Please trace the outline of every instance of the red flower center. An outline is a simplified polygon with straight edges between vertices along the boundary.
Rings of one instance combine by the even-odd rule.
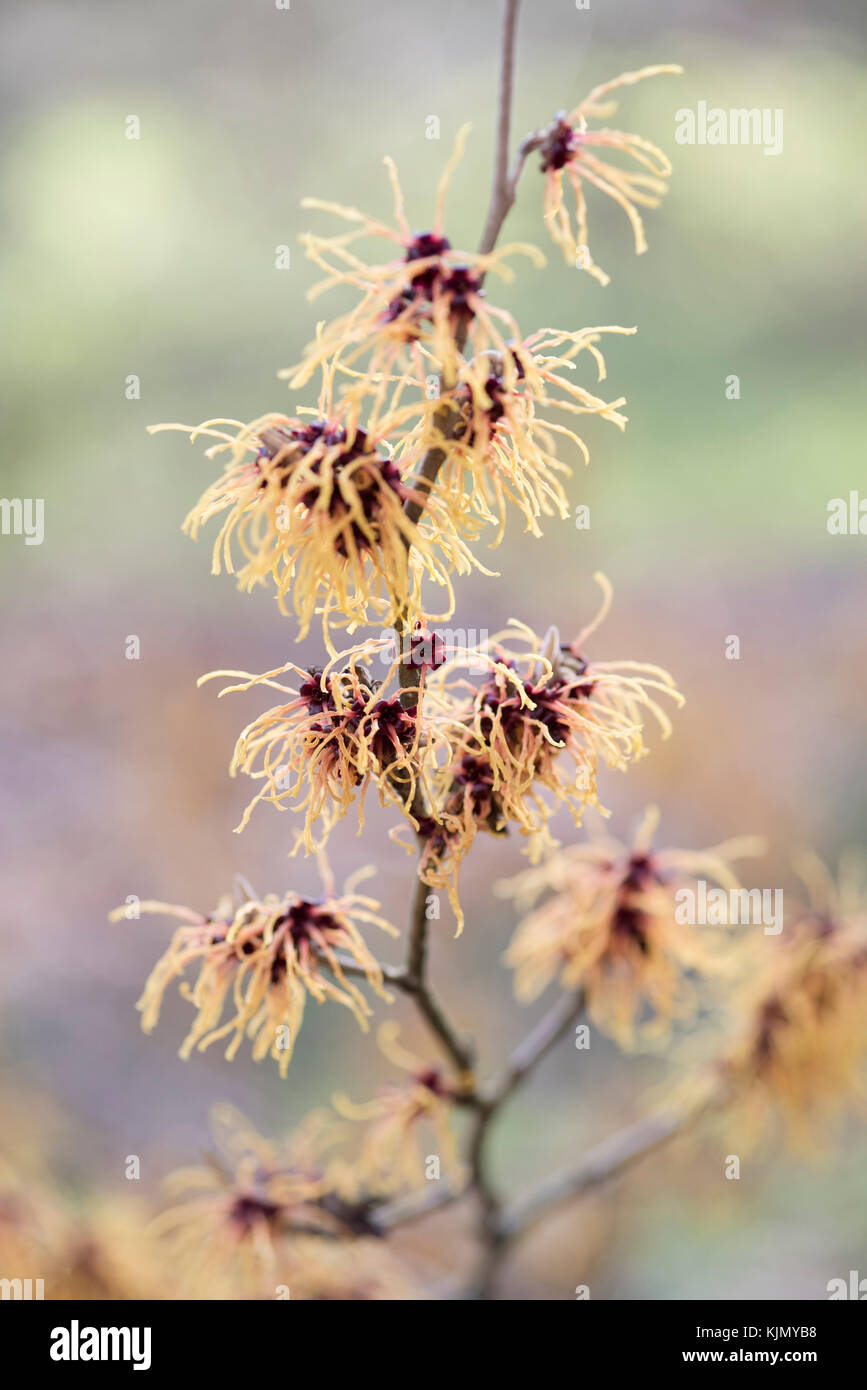
[[[350,444],[346,428],[323,419],[310,422],[293,421],[290,426],[273,426],[261,431],[257,462],[260,472],[266,459],[278,475],[280,489],[285,488],[298,464],[305,459],[313,475],[320,475],[324,454],[336,447],[341,450],[330,462],[334,480],[328,504],[329,515],[334,518],[348,515],[348,508],[337,483],[342,473],[352,464],[352,484],[369,528],[364,528],[353,519],[350,525],[356,547],[361,550],[370,549],[371,533],[382,510],[384,492],[392,491],[402,504],[405,494],[399,469],[394,462],[378,454],[366,431],[357,428]],[[298,499],[303,506],[311,509],[320,497],[320,489],[312,484]],[[348,549],[346,538],[338,533],[334,543],[339,554],[346,556]],[[269,478],[263,475],[260,490],[268,486]],[[311,459],[305,457],[318,446],[317,454]]]
[[[560,116],[553,123],[539,149],[542,157],[541,168],[543,172],[563,169],[574,155],[581,144],[581,134],[573,129],[564,116]]]

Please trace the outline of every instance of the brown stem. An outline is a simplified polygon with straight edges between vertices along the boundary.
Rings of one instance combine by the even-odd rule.
[[[491,1103],[479,1100],[474,1118],[469,1145],[470,1183],[477,1195],[480,1207],[479,1230],[482,1246],[481,1256],[472,1297],[486,1300],[490,1295],[498,1272],[503,1243],[500,1233],[502,1203],[489,1175],[487,1160],[487,1145],[491,1121],[495,1108]]]
[[[476,1299],[486,1299],[491,1296],[508,1240],[503,1229],[502,1205],[487,1174],[486,1147],[491,1125],[503,1105],[526,1079],[557,1042],[562,1038],[583,1011],[585,999],[583,989],[564,997],[548,1011],[514,1051],[500,1079],[479,1091],[470,1143],[470,1160],[472,1181],[482,1203],[481,1228],[483,1252],[473,1294]]]
[[[493,249],[506,216],[514,200],[514,186],[509,176],[508,164],[518,11],[520,0],[505,0],[497,127],[497,139],[493,183],[489,210],[479,249],[480,253],[487,254]]]
[[[447,450],[443,446],[437,445],[428,450],[422,463],[418,476],[414,481],[414,488],[422,493],[422,498],[408,500],[405,510],[406,518],[415,525],[423,514],[426,500],[432,489],[441,466],[447,456]],[[462,427],[462,423],[450,402],[446,401],[435,413],[436,428],[445,441],[457,437]],[[462,328],[456,336],[457,346],[462,349],[466,336],[466,328]],[[409,549],[409,540],[405,537],[405,543]]]
[[[477,1283],[477,1297],[488,1297],[505,1244],[502,1205],[487,1173],[486,1146],[491,1120],[508,1098],[571,1025],[583,1007],[583,994],[564,1000],[545,1016],[513,1055],[502,1079],[482,1094],[473,1079],[474,1048],[456,1032],[427,983],[427,887],[418,876],[411,917],[406,968],[391,976],[392,981],[414,996],[417,1007],[461,1077],[461,1089],[454,1098],[475,1110],[469,1144],[470,1186],[477,1195],[481,1206],[480,1228],[483,1244],[483,1260]],[[505,0],[495,160],[491,199],[479,249],[484,256],[493,250],[516,195],[517,186],[527,154],[539,144],[539,135],[530,135],[523,141],[510,171],[509,146],[519,0]],[[462,426],[456,407],[446,398],[433,418],[441,442],[428,449],[415,482],[416,497],[408,501],[404,513],[413,525],[418,524],[447,454],[448,439],[456,437]],[[403,660],[399,669],[402,702],[409,708],[418,701],[417,678],[408,655],[409,620],[404,612],[394,624]],[[465,347],[466,325],[458,332],[456,344],[459,353]],[[409,566],[412,540],[405,540]]]
[[[462,1084],[461,1088],[464,1094],[473,1092],[472,1072],[474,1061],[474,1050],[470,1043],[462,1039],[436,999],[427,981],[428,922],[427,915],[428,887],[420,877],[417,878],[409,932],[407,959],[402,988],[413,995],[417,1007],[448,1057],[457,1070]]]
[[[428,942],[426,909],[427,905],[427,886],[420,877],[416,879],[415,895],[412,907],[406,969],[408,976],[418,982],[424,979],[426,972]]]
[[[419,1010],[462,1077],[462,1099],[475,1109],[470,1145],[471,1185],[478,1195],[482,1209],[481,1226],[486,1264],[493,1278],[500,1242],[498,1231],[500,1204],[486,1173],[485,1147],[489,1122],[497,1104],[480,1097],[473,1078],[474,1048],[458,1037],[429,988],[426,978],[428,930],[426,885],[418,878],[411,922],[406,972]],[[488,254],[495,245],[506,216],[512,205],[524,158],[521,154],[511,176],[508,165],[517,22],[520,0],[505,0],[498,108],[496,152],[490,205],[479,248],[481,254]],[[406,518],[417,525],[447,454],[447,441],[461,430],[460,415],[452,403],[445,399],[433,419],[442,442],[427,450],[415,486],[421,496],[406,503]],[[418,683],[407,653],[408,620],[403,614],[395,626],[403,660],[399,672],[402,702],[409,708],[417,698],[414,688]],[[464,349],[467,327],[461,327],[456,345],[459,352]],[[483,1273],[479,1285],[487,1288],[488,1276]],[[407,561],[409,565],[411,544],[407,539]]]
[[[404,510],[407,519],[414,527],[420,521],[440,470],[447,457],[447,442],[459,436],[463,426],[460,413],[446,397],[434,413],[434,429],[443,442],[428,449],[413,484],[417,496],[408,500]],[[398,675],[401,689],[400,699],[405,708],[409,708],[420,700],[418,692],[420,669],[413,666],[409,641],[410,626],[405,612],[394,622],[401,658]],[[461,324],[456,334],[457,351],[462,351],[466,339],[467,325]],[[412,544],[409,534],[404,534],[403,538],[409,567]]]

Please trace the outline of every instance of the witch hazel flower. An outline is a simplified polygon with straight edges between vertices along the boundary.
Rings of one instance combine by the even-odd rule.
[[[806,1153],[821,1148],[821,1137],[853,1100],[863,1109],[867,1090],[867,879],[861,859],[843,861],[837,881],[814,852],[797,856],[796,867],[808,890],[808,901],[782,936],[746,943],[741,964],[742,985],[734,1000],[735,1023],[705,1079],[712,1088],[722,1084],[732,1104],[727,1123],[746,1148],[768,1145],[781,1130],[794,1148]]]
[[[179,918],[182,923],[149,977],[138,1004],[144,1033],[151,1033],[158,1023],[165,992],[174,981],[180,981],[180,993],[196,1010],[193,1024],[179,1051],[184,1059],[228,1037],[226,1056],[231,1061],[247,1037],[251,1040],[254,1061],[272,1057],[285,1077],[302,1024],[307,1000],[337,1002],[350,1010],[364,1031],[373,1010],[362,992],[344,972],[346,966],[361,974],[373,992],[390,1003],[381,968],[366,944],[361,929],[372,925],[394,936],[398,932],[378,914],[379,902],[353,890],[372,870],[364,869],[349,878],[342,893],[337,893],[325,862],[320,861],[325,891],[321,899],[308,899],[293,891],[260,899],[249,897],[239,906],[224,896],[213,913],[203,915],[185,907],[154,901],[143,901],[140,911]],[[197,964],[199,972],[194,984],[185,979],[188,968]],[[110,913],[110,920],[119,921],[128,913],[124,906]]]
[[[323,1107],[307,1116],[286,1139],[268,1140],[234,1107],[222,1102],[212,1108],[209,1119],[215,1145],[207,1151],[205,1163],[176,1170],[164,1182],[171,1202],[151,1226],[193,1293],[204,1298],[273,1298],[276,1285],[290,1285],[293,1298],[407,1297],[404,1281],[399,1279],[381,1242],[357,1242],[354,1238],[364,1224],[341,1199],[326,1171],[340,1122]],[[322,1264],[324,1250],[337,1252]],[[387,1269],[389,1276],[384,1288],[382,1275]]]
[[[461,1081],[400,1045],[398,1023],[388,1020],[377,1030],[380,1050],[392,1064],[409,1074],[404,1082],[387,1084],[371,1101],[356,1103],[340,1092],[332,1100],[339,1116],[364,1127],[357,1155],[351,1163],[340,1162],[330,1173],[340,1175],[339,1184],[345,1195],[373,1194],[380,1196],[419,1189],[428,1178],[427,1157],[431,1144],[449,1183],[458,1190],[465,1179],[464,1165],[459,1161],[452,1119],[454,1097],[461,1094]]]
[[[282,372],[293,387],[303,386],[322,363],[339,359],[345,369],[359,368],[352,394],[370,394],[381,404],[396,372],[400,382],[404,369],[415,377],[424,363],[422,346],[439,362],[446,384],[455,379],[465,345],[473,352],[504,348],[506,337],[514,335],[515,325],[508,312],[488,304],[482,282],[490,272],[508,281],[514,276],[506,261],[518,253],[531,259],[538,267],[544,264],[544,255],[532,244],[513,244],[484,255],[454,249],[444,229],[445,197],[452,174],[463,153],[469,126],[461,129],[438,188],[434,221],[428,229],[414,231],[405,217],[403,195],[394,161],[385,159],[393,189],[395,224],[393,228],[353,208],[315,198],[304,199],[301,206],[330,213],[351,224],[352,230],[329,237],[307,232],[302,239],[308,255],[328,276],[310,292],[311,299],[336,286],[349,286],[361,294],[355,307],[319,332],[300,365]],[[364,237],[387,241],[395,247],[397,253],[386,261],[367,263],[353,248]]]
[[[542,638],[517,621],[494,638],[489,672],[478,686],[456,679],[449,662],[428,677],[430,689],[449,688],[456,703],[457,726],[451,733],[451,758],[437,770],[430,799],[431,812],[421,829],[420,877],[433,888],[446,887],[461,927],[463,917],[458,903],[457,878],[460,866],[479,831],[500,835],[513,828],[527,838],[531,856],[536,859],[551,842],[547,826],[557,806],[567,806],[578,825],[588,804],[601,811],[597,789],[599,761],[619,771],[648,753],[643,730],[650,717],[666,738],[671,733],[671,721],[659,698],[681,705],[684,701],[669,673],[659,666],[633,661],[589,662],[582,651],[609,611],[613,591],[604,575],[595,574],[603,595],[599,612],[572,643],[562,643],[555,627]]]
[[[371,621],[390,622],[409,606],[420,607],[422,586],[426,579],[446,589],[445,617],[453,608],[450,572],[467,573],[475,562],[453,528],[447,511],[434,499],[419,526],[405,515],[406,503],[423,499],[403,477],[415,462],[405,449],[398,464],[390,438],[401,431],[403,419],[399,412],[377,418],[363,429],[353,408],[333,406],[333,372],[326,375],[317,409],[303,409],[295,416],[271,413],[249,423],[214,420],[194,428],[172,424],[151,428],[185,430],[193,441],[202,436],[218,441],[206,451],[209,457],[229,454],[229,463],[187,516],[183,529],[195,540],[203,527],[215,517],[223,518],[212,551],[212,573],[236,573],[241,590],[272,583],[282,612],[290,599],[304,637],[315,614],[320,613],[327,638],[329,624],[351,625]]]
[[[614,200],[625,212],[632,227],[637,255],[647,251],[646,235],[638,207],[657,208],[666,191],[671,165],[666,155],[653,144],[639,136],[605,127],[595,130],[587,122],[604,119],[616,113],[618,104],[601,100],[611,92],[657,75],[683,73],[679,65],[657,65],[626,73],[593,89],[587,97],[569,112],[559,112],[549,127],[533,139],[533,147],[539,150],[545,180],[544,215],[554,242],[559,245],[567,262],[588,271],[603,287],[611,279],[594,261],[589,251],[586,202],[583,185],[585,181]],[[641,167],[637,171],[617,166],[599,156],[606,150],[624,154]],[[567,183],[575,199],[575,223],[566,202]]]
[[[726,937],[678,923],[676,912],[679,887],[702,874],[730,890],[739,887],[732,861],[764,852],[764,843],[755,837],[741,837],[702,851],[655,849],[653,842],[659,819],[658,808],[650,806],[628,847],[609,836],[596,835],[587,842],[559,850],[544,862],[497,886],[501,896],[512,898],[520,910],[532,909],[521,923],[504,957],[514,974],[516,996],[524,1002],[533,1001],[555,978],[565,990],[584,989],[590,1018],[623,1049],[666,1039],[673,1023],[693,1018],[702,1000],[696,980],[727,973]]]
[[[553,626],[542,638],[516,619],[492,640],[496,663],[474,695],[462,750],[486,761],[491,770],[494,790],[509,809],[504,818],[516,821],[528,830],[538,828],[533,811],[522,810],[522,798],[543,786],[572,809],[577,823],[588,800],[597,805],[596,783],[599,760],[618,771],[648,753],[642,732],[650,716],[666,739],[671,733],[671,720],[659,700],[660,695],[682,706],[683,698],[669,673],[659,666],[635,661],[589,661],[584,654],[585,645],[607,616],[612,600],[612,588],[603,574],[593,575],[603,592],[599,612],[571,643],[564,643]]]
[[[265,800],[283,810],[290,806],[305,817],[299,841],[309,853],[324,841],[332,825],[356,806],[360,831],[364,824],[364,801],[370,785],[376,786],[382,805],[396,804],[413,820],[419,797],[427,795],[430,771],[438,756],[449,749],[448,728],[453,721],[448,692],[436,691],[426,699],[426,665],[416,667],[416,687],[398,687],[396,677],[404,655],[395,653],[394,640],[370,639],[333,656],[325,667],[304,669],[291,662],[261,675],[229,670],[209,673],[199,683],[218,677],[242,678],[220,691],[220,696],[262,685],[280,692],[288,698],[251,721],[238,738],[230,767],[233,776],[240,772],[263,785],[246,809],[238,830],[244,829],[256,805]],[[370,671],[384,656],[392,662],[381,682]],[[279,678],[294,671],[298,684],[288,687]],[[319,825],[321,838],[317,841],[313,833]]]
[[[563,482],[573,471],[558,455],[564,444],[576,446],[586,465],[590,460],[589,448],[575,427],[579,416],[596,415],[623,430],[628,420],[618,409],[626,403],[623,397],[607,402],[574,380],[579,355],[586,351],[595,363],[598,382],[606,378],[605,360],[598,344],[602,334],[632,335],[636,329],[608,326],[572,331],[543,329],[521,340],[509,339],[504,350],[486,350],[459,365],[455,386],[428,400],[419,381],[418,420],[406,440],[416,455],[439,449],[443,457],[432,496],[447,512],[456,532],[474,542],[493,526],[496,532],[488,545],[497,546],[503,538],[510,505],[522,515],[527,532],[541,537],[541,517],[567,518],[570,508]]]

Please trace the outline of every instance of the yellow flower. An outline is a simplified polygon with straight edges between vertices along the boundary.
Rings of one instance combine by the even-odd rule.
[[[660,693],[680,705],[684,702],[671,676],[660,667],[635,661],[589,662],[582,653],[586,642],[601,624],[610,608],[612,591],[604,575],[593,576],[603,589],[603,603],[595,619],[570,643],[561,643],[555,627],[543,639],[516,621],[494,640],[498,664],[475,697],[468,749],[490,763],[496,791],[512,804],[506,819],[527,820],[518,809],[522,797],[534,784],[544,786],[572,810],[577,824],[588,800],[596,804],[596,776],[599,756],[612,768],[622,769],[648,752],[642,736],[647,713],[653,716],[665,738],[671,733],[670,719],[654,695]],[[571,760],[572,768],[567,773],[563,754]],[[536,822],[531,811],[527,829]],[[521,674],[517,684],[512,673]]]
[[[699,998],[690,977],[718,971],[723,963],[709,929],[685,926],[675,921],[676,893],[686,878],[703,874],[728,889],[738,886],[729,861],[762,850],[761,841],[741,838],[704,851],[654,850],[651,845],[659,814],[651,807],[629,848],[608,837],[560,851],[545,863],[501,885],[502,893],[514,898],[521,909],[531,907],[546,890],[554,894],[523,921],[506,952],[505,961],[514,970],[516,995],[525,1002],[534,999],[557,977],[563,988],[585,990],[589,1017],[624,1049],[667,1036],[672,1022],[694,1015]]]
[[[463,918],[456,886],[460,867],[479,830],[502,835],[513,825],[525,836],[534,862],[552,844],[547,827],[554,810],[546,793],[557,803],[568,806],[577,825],[588,803],[600,809],[596,784],[599,758],[618,770],[646,754],[642,728],[649,713],[667,738],[672,726],[656,695],[684,703],[669,673],[656,666],[630,661],[588,663],[581,649],[609,611],[612,589],[603,575],[594,575],[604,594],[599,613],[571,644],[561,644],[555,628],[543,640],[514,620],[508,629],[492,638],[493,652],[462,652],[426,676],[425,696],[447,711],[441,741],[449,756],[433,761],[424,783],[427,813],[414,818],[421,842],[420,877],[430,888],[446,890],[461,930]],[[458,665],[488,666],[484,680],[475,686],[455,673]]]
[[[416,458],[405,450],[398,465],[390,436],[403,437],[408,417],[398,411],[361,429],[354,407],[332,405],[332,374],[327,374],[317,409],[292,416],[270,413],[247,425],[234,421],[210,421],[200,426],[162,425],[151,429],[183,429],[195,440],[201,435],[218,440],[207,451],[208,457],[228,452],[231,458],[220,478],[209,487],[185,520],[184,529],[196,540],[202,526],[215,516],[224,517],[213,547],[212,573],[235,573],[235,547],[243,558],[237,581],[244,591],[273,580],[282,613],[290,592],[303,638],[315,613],[322,613],[325,631],[336,616],[346,625],[375,620],[385,626],[411,604],[416,610],[421,604],[421,586],[426,578],[447,590],[446,613],[452,610],[450,571],[467,572],[474,563],[440,502],[432,500],[419,527],[405,515],[405,505],[423,498],[401,474],[414,466]]]
[[[593,260],[588,247],[587,210],[583,187],[584,180],[612,198],[626,212],[633,230],[637,255],[647,250],[644,228],[637,206],[656,208],[668,188],[664,181],[671,173],[670,161],[659,148],[638,136],[607,128],[589,129],[587,119],[606,119],[618,109],[615,102],[601,102],[609,92],[656,75],[682,73],[678,65],[656,65],[622,75],[595,88],[578,106],[568,113],[558,115],[537,146],[542,156],[541,170],[546,174],[544,211],[553,239],[561,248],[568,263],[585,269],[602,285],[609,283],[609,277]],[[617,150],[634,160],[645,172],[631,171],[604,161],[594,150]],[[576,200],[576,224],[574,228],[564,197],[564,185],[568,179]]]
[[[385,1086],[374,1100],[358,1105],[341,1093],[332,1101],[339,1115],[365,1125],[358,1158],[350,1165],[338,1165],[342,1190],[355,1197],[359,1193],[383,1196],[423,1186],[428,1178],[428,1158],[434,1156],[454,1189],[463,1186],[464,1172],[458,1156],[452,1126],[453,1101],[461,1086],[440,1070],[403,1048],[398,1042],[399,1025],[391,1021],[379,1027],[379,1046],[390,1062],[411,1074],[410,1084]],[[431,1139],[436,1152],[429,1154]]]
[[[522,341],[510,340],[505,351],[484,351],[459,367],[456,386],[431,400],[426,398],[421,381],[418,411],[420,418],[407,440],[414,454],[440,448],[443,455],[432,497],[439,499],[456,531],[475,541],[489,524],[497,527],[493,547],[503,538],[508,503],[519,508],[532,535],[541,536],[540,516],[569,516],[569,506],[562,482],[573,470],[557,458],[557,442],[563,439],[575,445],[589,464],[589,451],[583,439],[566,421],[593,413],[623,429],[627,419],[619,411],[624,397],[608,403],[568,378],[578,356],[585,351],[594,357],[600,382],[606,375],[604,358],[597,344],[602,333],[633,334],[636,329],[608,326],[568,332],[544,328]],[[551,418],[554,411],[562,412],[565,419]]]
[[[479,830],[498,835],[506,834],[507,826],[493,791],[491,769],[480,760],[475,760],[465,755],[458,764],[450,764],[448,774],[443,777],[443,792],[434,800],[432,813],[417,818],[418,845],[408,845],[401,834],[402,826],[391,832],[391,839],[410,854],[418,853],[418,878],[432,890],[445,892],[457,922],[456,936],[462,933],[465,920],[459,893],[460,870]],[[547,841],[544,826],[540,832],[530,834],[535,855]]]
[[[390,639],[371,639],[334,656],[324,669],[303,670],[291,663],[259,676],[237,671],[216,671],[202,678],[243,677],[243,683],[225,687],[220,695],[262,684],[288,695],[288,701],[265,712],[244,729],[236,745],[230,770],[233,776],[240,771],[264,784],[247,808],[238,830],[244,828],[255,806],[264,799],[283,809],[288,802],[306,817],[300,838],[308,852],[315,848],[313,827],[322,821],[322,844],[335,820],[343,817],[356,802],[362,826],[365,795],[372,782],[377,786],[382,804],[397,804],[412,820],[439,750],[448,746],[445,730],[450,721],[447,696],[424,701],[426,667],[418,665],[419,685],[402,691],[413,703],[401,703],[395,680],[400,661],[393,658],[394,642]],[[368,663],[384,661],[388,670],[382,683],[373,678]],[[297,689],[282,684],[277,678],[292,669],[301,679]]]
[[[379,965],[363,940],[360,926],[372,924],[395,936],[397,931],[377,914],[379,903],[352,890],[366,870],[352,876],[339,897],[323,863],[325,896],[315,901],[290,891],[282,896],[267,895],[260,901],[252,897],[238,907],[226,896],[212,914],[206,916],[182,907],[147,900],[140,905],[142,911],[173,916],[183,920],[169,947],[152,972],[137,1005],[142,1014],[142,1030],[149,1034],[156,1026],[166,989],[196,961],[201,966],[194,985],[182,981],[179,992],[196,1008],[196,1018],[179,1052],[183,1058],[229,1036],[226,1058],[234,1058],[246,1035],[251,1039],[254,1060],[272,1056],[285,1076],[302,1023],[308,995],[320,1004],[330,999],[350,1009],[365,1031],[372,1011],[363,993],[344,973],[344,967],[362,975],[376,994],[390,1002]],[[127,906],[111,912],[110,921],[127,917]],[[228,1002],[231,1018],[221,1022]]]
[[[867,904],[863,868],[853,863],[844,868],[838,885],[815,855],[803,856],[799,868],[810,890],[810,906],[781,936],[764,940],[747,955],[744,972],[747,980],[738,1002],[743,1022],[717,1068],[732,1098],[732,1123],[742,1144],[755,1143],[771,1137],[775,1118],[781,1118],[790,1141],[799,1149],[816,1149],[827,1126],[852,1098],[864,1106],[867,1053]]]
[[[207,1165],[177,1170],[164,1183],[169,1193],[182,1199],[167,1209],[152,1223],[152,1232],[165,1240],[173,1262],[183,1277],[187,1296],[216,1298],[277,1296],[277,1286],[289,1279],[291,1244],[309,1231],[324,1237],[342,1232],[342,1222],[328,1210],[329,1183],[322,1168],[322,1156],[331,1143],[330,1122],[325,1111],[316,1112],[287,1140],[276,1144],[263,1138],[236,1108],[224,1103],[212,1108],[210,1123],[218,1151],[207,1156]]]
[[[404,201],[394,161],[385,159],[394,192],[396,228],[392,228],[352,208],[315,198],[303,199],[302,207],[328,212],[351,224],[354,229],[331,237],[308,233],[302,239],[308,255],[328,276],[310,292],[311,299],[337,285],[349,286],[361,292],[359,301],[351,311],[321,330],[298,366],[281,373],[293,387],[302,387],[321,364],[338,359],[350,371],[364,363],[356,393],[372,394],[380,408],[393,377],[409,367],[424,377],[428,352],[449,384],[455,380],[465,342],[473,352],[505,349],[505,337],[514,335],[514,322],[506,312],[487,303],[481,283],[489,272],[513,279],[505,261],[515,254],[523,254],[541,266],[545,259],[535,246],[513,244],[484,255],[455,250],[443,230],[445,195],[451,175],[462,154],[469,127],[462,128],[438,189],[435,217],[430,230],[412,232],[404,213]],[[398,254],[388,261],[369,265],[354,251],[356,241],[366,238],[384,240],[396,247]]]
[[[562,644],[555,628],[543,639],[516,621],[495,639],[489,674],[454,717],[460,721],[450,736],[452,754],[433,779],[430,817],[421,827],[423,846],[420,875],[433,888],[446,887],[460,924],[463,918],[457,900],[457,874],[478,830],[501,835],[512,825],[529,839],[531,858],[536,859],[551,842],[546,829],[553,810],[544,792],[569,808],[577,825],[588,803],[600,809],[596,785],[599,759],[619,770],[647,753],[642,734],[646,713],[654,716],[666,738],[672,725],[656,697],[657,693],[683,704],[672,677],[658,666],[630,661],[588,663],[582,652],[585,642],[604,620],[611,603],[611,588],[603,575],[594,575],[604,594],[598,615],[571,644]],[[448,663],[428,678],[431,689],[449,688],[454,679]]]

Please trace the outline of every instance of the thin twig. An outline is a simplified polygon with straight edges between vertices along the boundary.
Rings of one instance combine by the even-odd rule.
[[[475,1094],[469,1076],[472,1070],[474,1054],[471,1044],[462,1038],[434,996],[425,978],[427,943],[426,922],[427,888],[421,879],[416,879],[416,899],[410,931],[408,960],[406,965],[396,967],[377,961],[376,965],[386,983],[414,998],[419,1011],[434,1033],[444,1052],[459,1074],[461,1085],[455,1099],[460,1103],[469,1103]],[[343,975],[349,978],[369,978],[368,968],[337,951],[335,958]]]
[[[464,1195],[463,1190],[455,1190],[442,1181],[438,1187],[422,1189],[374,1208],[369,1217],[370,1225],[375,1233],[384,1234],[398,1227],[402,1227],[454,1203]]]
[[[473,1094],[472,1072],[474,1064],[474,1049],[468,1041],[462,1039],[433,994],[427,981],[428,921],[427,915],[428,887],[419,876],[417,879],[409,933],[407,960],[402,988],[413,995],[418,1009],[459,1074],[462,1093]]]
[[[428,942],[427,925],[427,885],[417,876],[411,915],[406,966],[406,975],[417,983],[424,979],[426,974]]]
[[[584,994],[582,990],[560,1000],[546,1013],[512,1054],[500,1079],[479,1092],[470,1142],[470,1159],[472,1182],[478,1194],[482,1209],[481,1222],[483,1252],[472,1296],[477,1299],[490,1298],[507,1244],[502,1225],[502,1204],[488,1175],[486,1158],[488,1137],[492,1123],[501,1108],[553,1047],[567,1032],[584,1008]]]
[[[698,1118],[704,1107],[689,1111],[677,1110],[665,1111],[638,1121],[607,1138],[585,1153],[577,1168],[548,1178],[529,1194],[511,1204],[502,1214],[499,1227],[500,1238],[504,1241],[515,1240],[565,1202],[580,1196],[621,1174],[630,1166],[681,1132]]]
[[[585,999],[583,990],[579,990],[576,994],[564,996],[547,1012],[512,1054],[502,1076],[493,1088],[492,1105],[497,1108],[511,1095],[555,1044],[566,1034],[583,1012]]]
[[[488,215],[479,248],[481,254],[488,254],[495,245],[504,220],[514,200],[514,189],[511,184],[508,167],[517,24],[520,0],[505,0],[495,163],[492,192]]]

